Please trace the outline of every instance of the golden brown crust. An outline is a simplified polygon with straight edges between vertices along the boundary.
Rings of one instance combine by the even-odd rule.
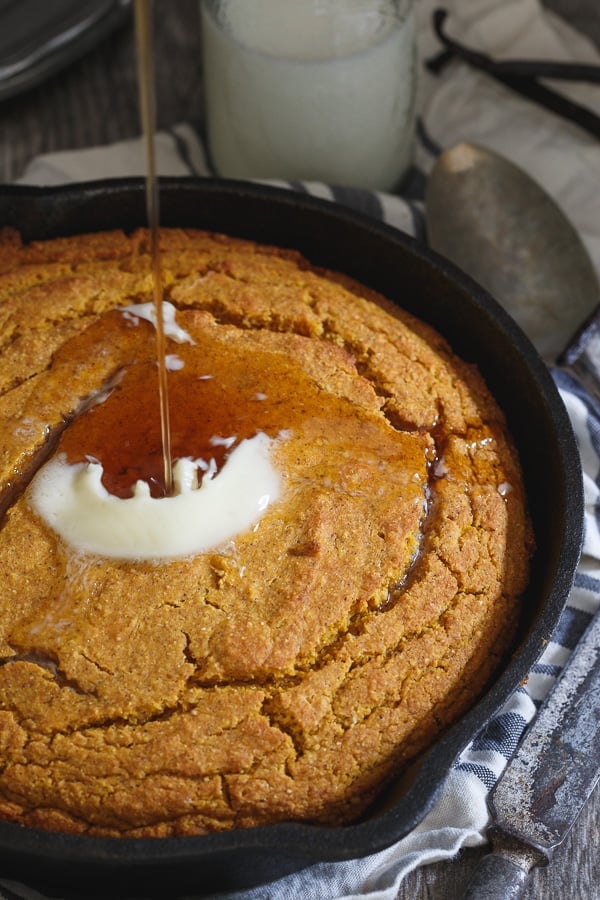
[[[177,346],[187,372],[200,376],[208,362],[229,372],[239,396],[262,385],[285,400],[284,411],[264,420],[266,430],[287,424],[292,436],[277,445],[276,460],[287,481],[283,500],[266,514],[255,533],[238,536],[235,546],[160,565],[77,557],[37,517],[19,491],[59,433],[66,448],[86,430],[78,405],[123,368],[132,373],[152,365],[154,346],[150,327],[129,328],[115,307],[151,299],[146,232],[91,235],[23,246],[13,231],[0,232],[0,489],[7,509],[0,538],[0,817],[36,827],[101,835],[160,836],[203,832],[289,819],[338,823],[356,818],[393,774],[471,704],[496,667],[512,639],[533,545],[519,465],[501,413],[475,369],[456,359],[440,335],[403,313],[389,314],[380,298],[349,279],[311,268],[298,254],[201,232],[167,229],[161,236],[166,292],[196,347]]]

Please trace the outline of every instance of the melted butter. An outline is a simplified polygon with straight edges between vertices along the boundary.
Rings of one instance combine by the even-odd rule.
[[[164,336],[173,340],[179,343],[188,343],[193,344],[194,342],[190,335],[184,329],[180,327],[176,320],[176,308],[169,302],[163,301],[161,306],[162,310],[162,319]],[[133,304],[123,308],[121,311],[125,319],[136,326],[141,318],[148,321],[156,328],[157,324],[157,317],[156,306],[152,303],[145,303],[141,304]]]
[[[254,525],[271,503],[279,498],[279,477],[270,460],[270,440],[262,433],[244,441],[231,453],[221,471],[214,477],[210,468],[201,478],[198,486],[197,461],[179,459],[173,470],[175,493],[161,500],[151,497],[148,483],[140,481],[135,485],[132,498],[122,499],[109,493],[102,484],[102,465],[98,463],[68,464],[63,455],[56,457],[40,470],[31,487],[31,503],[44,520],[77,552],[122,559],[165,559],[194,555],[220,545]]]

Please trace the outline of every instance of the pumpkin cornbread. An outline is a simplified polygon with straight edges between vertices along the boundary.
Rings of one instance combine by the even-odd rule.
[[[283,490],[253,529],[195,556],[162,561],[126,561],[83,554],[62,541],[32,507],[30,480],[45,462],[61,453],[71,464],[95,458],[103,463],[106,488],[126,498],[139,477],[160,486],[160,442],[153,326],[120,310],[152,299],[147,233],[104,233],[22,245],[16,232],[0,232],[0,485],[3,513],[0,534],[0,818],[40,828],[105,836],[162,836],[198,833],[286,820],[341,823],[356,819],[391,778],[472,703],[493,674],[513,638],[533,544],[519,464],[501,412],[476,371],[455,357],[439,334],[345,277],[315,269],[294,252],[195,231],[165,230],[161,236],[166,299],[177,308],[177,322],[194,343],[168,344],[178,363],[169,374],[174,456],[214,457],[220,467],[230,449],[221,438],[245,439],[262,431],[274,440],[272,456]]]

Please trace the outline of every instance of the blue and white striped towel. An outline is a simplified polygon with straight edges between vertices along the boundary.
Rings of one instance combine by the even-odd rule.
[[[228,896],[235,900],[394,900],[403,877],[419,866],[455,856],[460,848],[484,844],[488,815],[486,799],[525,730],[600,605],[600,407],[571,375],[558,369],[553,373],[577,435],[584,471],[585,505],[585,536],[583,554],[569,601],[555,633],[525,684],[519,688],[492,721],[460,754],[433,809],[412,833],[389,848],[365,859],[318,865],[267,886]],[[312,183],[288,184],[284,186],[346,204],[424,239],[422,200],[427,174],[440,148],[465,140],[491,147],[525,168],[555,197],[578,229],[600,272],[600,146],[589,136],[457,62],[437,81],[423,72],[416,164],[405,186],[402,197]],[[455,24],[463,40],[493,55],[600,61],[597,52],[585,39],[542,10],[538,0],[449,0],[450,24]],[[138,140],[107,147],[49,155],[33,160],[21,181],[32,185],[143,174],[143,148]],[[192,127],[185,123],[157,136],[157,169],[162,175],[204,175],[210,172],[201,139]],[[434,0],[420,0],[420,46],[422,59],[438,50],[429,25]],[[42,895],[22,885],[0,881],[0,900],[43,900]],[[569,85],[568,90],[582,104],[590,103],[589,89]],[[591,101],[599,106],[597,93]]]

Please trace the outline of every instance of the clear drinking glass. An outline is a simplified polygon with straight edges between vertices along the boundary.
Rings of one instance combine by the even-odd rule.
[[[207,141],[215,171],[225,177],[302,179],[384,190],[396,187],[410,165],[413,151],[415,116],[416,62],[414,0],[201,0]]]

